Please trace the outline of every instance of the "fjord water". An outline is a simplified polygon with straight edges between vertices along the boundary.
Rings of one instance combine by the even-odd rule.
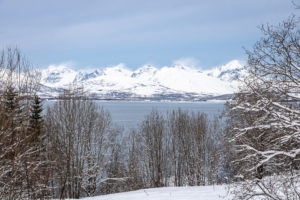
[[[173,110],[178,109],[187,110],[191,112],[201,112],[205,113],[210,117],[221,114],[224,108],[224,102],[129,102],[119,101],[121,102],[113,101],[98,101],[97,103],[105,109],[111,113],[112,121],[117,124],[127,129],[133,128],[140,124],[150,112],[154,109],[164,114]]]
[[[208,115],[209,118],[213,118],[213,117],[221,114],[224,108],[224,101],[220,101],[214,102],[215,101],[203,102],[142,102],[120,101],[96,101],[96,103],[106,111],[110,112],[112,118],[112,122],[128,130],[131,128],[137,127],[153,109],[163,114],[167,114],[173,110],[178,109],[186,110],[190,112],[202,112]],[[45,101],[43,106],[51,106],[56,101]]]

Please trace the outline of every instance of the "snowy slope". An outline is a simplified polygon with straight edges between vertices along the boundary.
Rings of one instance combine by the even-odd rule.
[[[146,189],[129,192],[106,195],[96,197],[84,198],[82,199],[89,200],[213,200],[230,199],[227,193],[225,186],[221,186],[205,186],[183,187],[172,187],[160,188]]]
[[[116,66],[99,69],[92,71],[75,71],[63,65],[55,66],[50,66],[46,69],[42,71],[42,80],[41,95],[45,97],[55,97],[64,88],[68,88],[72,83],[80,87],[82,86],[92,95],[96,98],[104,99],[109,98],[113,99],[148,98],[159,97],[163,99],[173,95],[174,98],[187,98],[194,97],[196,98],[217,96],[227,94],[231,94],[237,89],[238,83],[236,78],[244,73],[242,66],[239,61],[235,60],[223,66],[217,67],[211,70],[203,71],[196,68],[177,64],[160,68],[155,67],[150,65],[146,65],[134,71],[127,68],[122,64]]]

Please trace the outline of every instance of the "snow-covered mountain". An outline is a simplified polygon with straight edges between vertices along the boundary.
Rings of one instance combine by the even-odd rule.
[[[116,66],[90,71],[76,71],[66,66],[62,65],[56,66],[52,65],[41,71],[42,77],[40,95],[45,98],[56,98],[62,90],[68,88],[72,85],[79,87],[83,87],[91,96],[97,99],[135,100],[203,100],[222,96],[231,94],[236,91],[239,84],[237,80],[239,76],[243,76],[245,72],[240,61],[234,60],[225,65],[208,70],[203,71],[194,67],[190,67],[182,64],[176,64],[159,68],[149,65],[143,66],[134,71],[127,68],[122,64]]]

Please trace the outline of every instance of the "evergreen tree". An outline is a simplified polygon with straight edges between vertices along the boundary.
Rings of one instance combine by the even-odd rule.
[[[8,87],[8,88],[5,93],[4,96],[4,100],[6,111],[6,112],[11,113],[15,110],[16,106],[16,99],[17,95],[15,91],[14,93],[14,88],[12,87]]]
[[[25,185],[23,182],[25,176],[23,168],[23,160],[22,159],[26,151],[24,143],[25,140],[24,135],[24,120],[21,105],[20,97],[12,86],[8,86],[2,97],[3,112],[1,114],[1,133],[0,131],[1,138],[1,142],[0,153],[1,157],[0,162],[0,189],[0,196],[9,199],[15,199],[25,197],[23,191],[25,191]]]
[[[44,128],[44,122],[42,113],[43,109],[42,101],[39,96],[35,95],[32,100],[30,104],[29,111],[30,112],[28,121],[27,134],[28,141],[27,144],[27,148],[30,149],[31,153],[29,160],[30,160],[30,165],[36,170],[30,170],[29,172],[30,174],[28,182],[29,182],[33,191],[31,198],[35,198],[37,199],[44,198],[49,195],[49,182],[51,178],[51,173],[48,172],[51,171],[52,165],[49,159],[49,152],[47,152],[46,135]]]
[[[3,101],[5,113],[5,117],[8,123],[7,125],[10,126],[6,128],[12,128],[21,124],[17,124],[22,122],[21,115],[22,111],[20,103],[20,99],[15,91],[13,87],[9,86],[4,94],[4,96]]]
[[[16,142],[21,140],[20,136],[22,135],[18,134],[18,132],[20,132],[22,128],[22,111],[20,103],[20,99],[15,91],[13,87],[8,87],[3,96],[4,113],[3,112],[1,118],[3,118],[4,124],[3,122],[2,127],[5,131],[4,130],[7,145],[14,145],[18,143]],[[18,148],[17,149],[16,147],[11,149],[9,153],[7,152],[6,156],[10,157],[9,158],[9,159],[13,159]]]
[[[38,142],[39,138],[42,134],[43,124],[43,116],[42,118],[43,107],[41,99],[40,100],[39,96],[35,95],[30,107],[30,113],[29,130],[31,132],[32,138],[32,142]]]

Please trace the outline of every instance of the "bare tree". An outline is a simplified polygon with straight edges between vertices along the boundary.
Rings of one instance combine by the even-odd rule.
[[[53,174],[54,178],[53,182],[54,196],[61,198],[76,198],[95,195],[99,192],[99,185],[104,175],[103,170],[104,166],[104,147],[111,121],[110,114],[99,108],[93,101],[86,98],[77,90],[71,90],[64,93],[60,100],[54,103],[53,107],[48,108],[46,118],[46,129],[51,147],[49,147],[49,152],[52,152],[51,159],[56,163]]]
[[[222,134],[219,128],[217,117],[212,124],[204,113],[192,113],[178,109],[166,114],[159,113],[154,110],[148,115],[142,123],[138,131],[133,130],[130,136],[129,151],[129,156],[128,167],[130,176],[143,187],[177,186],[192,185],[204,185],[216,183],[218,179],[218,175],[223,176],[219,173],[221,162],[219,163],[222,141],[218,136]]]
[[[163,117],[156,111],[152,111],[146,118],[143,122],[141,126],[141,133],[144,141],[143,141],[146,154],[147,169],[150,180],[150,187],[159,187],[163,185],[163,172],[165,156],[165,126]]]
[[[179,109],[170,113],[168,117],[168,131],[171,139],[170,146],[170,154],[172,158],[172,170],[174,174],[174,182],[176,186],[189,185],[205,185],[214,183],[215,176],[218,167],[217,160],[218,160],[217,153],[217,130],[218,132],[217,125],[212,129],[206,115],[202,113],[190,113],[187,111],[183,111]]]
[[[174,110],[169,116],[168,120],[168,124],[169,132],[171,136],[171,141],[170,145],[171,150],[170,150],[172,158],[172,163],[174,172],[174,182],[175,186],[182,186],[186,184],[185,177],[186,179],[185,170],[185,165],[187,164],[186,160],[189,151],[190,145],[188,142],[190,137],[188,136],[189,132],[189,117],[187,113],[188,112],[183,112],[180,110]]]
[[[132,190],[132,185],[130,185],[130,180],[133,178],[129,176],[128,169],[126,165],[127,156],[127,143],[126,138],[122,134],[124,130],[116,125],[109,131],[108,141],[105,148],[107,157],[106,156],[105,171],[106,177],[102,180],[101,191],[102,194],[107,194],[111,193],[122,192]]]
[[[300,67],[299,20],[292,16],[289,20],[285,21],[277,26],[262,26],[261,29],[264,35],[262,39],[256,43],[252,51],[247,51],[248,57],[248,63],[247,68],[249,73],[244,80],[244,87],[241,91],[229,105],[231,121],[231,130],[230,135],[231,141],[236,150],[236,158],[234,164],[237,174],[243,180],[247,180],[236,194],[237,199],[253,199],[257,196],[262,196],[267,199],[299,199],[300,189],[299,181],[300,179],[299,169],[300,163],[300,111],[299,103],[300,99],[299,95],[300,91]]]
[[[15,92],[16,92],[21,96],[31,96],[37,92],[39,87],[40,77],[40,73],[34,69],[28,60],[23,56],[18,48],[7,48],[2,50],[0,57],[0,89],[1,93],[5,92],[9,88],[14,88]]]
[[[130,185],[130,189],[133,190],[144,188],[150,185],[147,181],[149,181],[145,178],[147,177],[147,173],[146,167],[144,161],[146,160],[144,159],[146,154],[144,150],[143,138],[142,137],[137,130],[133,129],[133,131],[132,129],[128,138],[128,160],[127,162],[128,174],[130,178],[128,184]]]

